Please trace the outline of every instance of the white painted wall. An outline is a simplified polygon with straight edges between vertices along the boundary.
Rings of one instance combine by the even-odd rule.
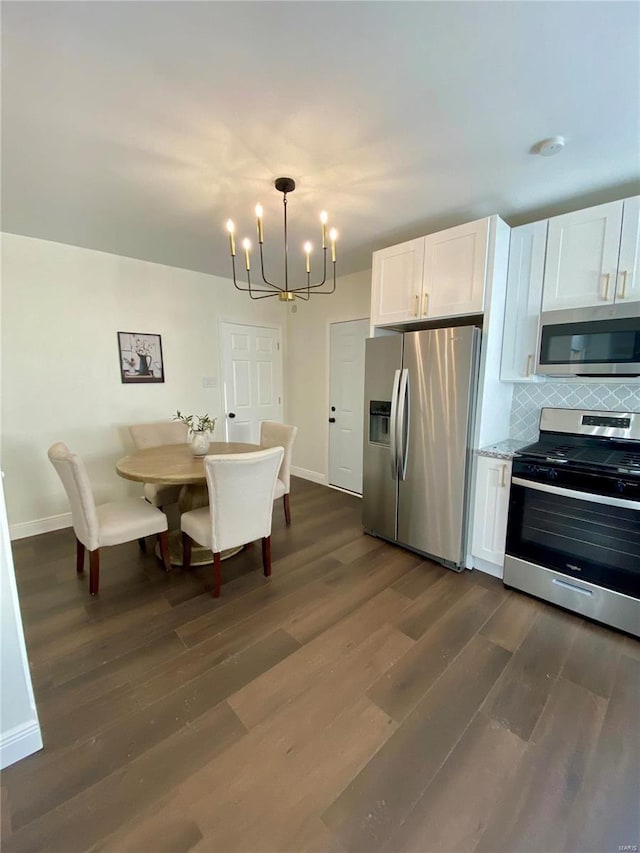
[[[17,235],[2,234],[2,316],[1,320],[2,386],[1,438],[6,500],[12,539],[70,524],[67,498],[45,452],[52,443],[61,439],[84,457],[98,502],[140,492],[141,487],[116,476],[114,462],[131,447],[127,424],[171,417],[176,410],[221,416],[221,382],[216,389],[202,387],[203,376],[219,378],[218,319],[281,326],[286,360],[286,312],[277,298],[254,302],[234,289],[231,280],[143,261]],[[151,332],[161,334],[166,378],[165,384],[121,384],[117,343],[117,331]],[[223,435],[219,419],[215,435]]]
[[[326,297],[313,295],[308,303],[297,301],[297,313],[288,312],[288,349],[289,355],[285,376],[287,405],[285,417],[288,423],[296,424],[299,428],[294,449],[293,472],[322,483],[328,483],[329,401],[329,325],[333,322],[366,318],[370,315],[371,270],[338,278],[336,293]]]

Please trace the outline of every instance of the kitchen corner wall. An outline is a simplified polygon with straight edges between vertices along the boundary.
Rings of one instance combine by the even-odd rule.
[[[371,269],[337,279],[336,292],[325,299],[320,295],[312,296],[309,302],[295,302],[296,312],[287,311],[287,332],[289,356],[286,368],[287,407],[285,415],[289,423],[296,424],[299,430],[293,452],[293,473],[321,483],[328,483],[329,401],[329,327],[331,323],[368,318],[370,314],[371,290]]]
[[[550,382],[515,385],[510,424],[510,437],[525,442],[531,442],[537,439],[541,407],[566,408],[578,408],[594,410],[619,411],[640,411],[640,384],[606,383],[589,384],[569,380],[562,382]]]

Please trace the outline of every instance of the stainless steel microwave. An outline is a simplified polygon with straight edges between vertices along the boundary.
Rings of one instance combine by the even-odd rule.
[[[541,313],[539,341],[535,373],[556,376],[609,376],[622,377],[640,375],[640,302],[628,304],[619,304],[577,309],[567,309]]]

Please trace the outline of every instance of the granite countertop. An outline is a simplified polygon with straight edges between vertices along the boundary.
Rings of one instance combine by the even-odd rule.
[[[480,449],[476,451],[478,455],[483,456],[508,460],[513,459],[516,451],[525,446],[527,442],[520,439],[507,439]]]

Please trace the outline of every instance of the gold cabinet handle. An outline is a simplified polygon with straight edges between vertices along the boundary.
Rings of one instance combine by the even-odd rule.
[[[532,358],[533,358],[532,354],[528,354],[527,356],[525,372],[525,378],[529,378],[531,374],[531,368]]]
[[[610,279],[611,277],[609,272],[603,275],[605,282],[605,287],[604,291],[603,300],[608,301],[609,297],[609,291]]]
[[[620,298],[626,298],[627,278],[628,274],[628,270],[620,270],[618,275],[622,276],[622,285],[621,290],[619,294]]]
[[[414,298],[414,316],[418,317],[419,311],[419,296],[416,294]]]
[[[422,308],[422,315],[425,316],[427,315],[428,304],[429,294],[425,292],[423,295]]]
[[[501,474],[500,487],[506,487],[506,477],[507,465],[502,463],[501,468]]]

